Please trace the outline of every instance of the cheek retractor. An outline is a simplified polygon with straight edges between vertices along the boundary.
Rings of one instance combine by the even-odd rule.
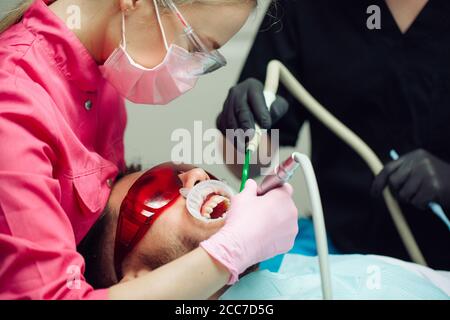
[[[181,189],[180,192],[186,199],[186,206],[190,214],[197,219],[206,222],[225,218],[226,213],[229,209],[231,204],[231,199],[235,194],[234,190],[225,183],[221,181],[213,180],[207,180],[198,184],[191,189]]]

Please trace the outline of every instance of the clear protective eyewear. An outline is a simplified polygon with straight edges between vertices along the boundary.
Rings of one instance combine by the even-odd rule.
[[[192,53],[197,56],[201,56],[207,58],[208,63],[203,66],[203,70],[197,75],[204,75],[215,71],[227,65],[226,58],[217,50],[210,50],[195,32],[190,24],[186,20],[172,0],[162,0],[162,1],[168,9],[174,13],[183,26],[183,35],[189,43]]]

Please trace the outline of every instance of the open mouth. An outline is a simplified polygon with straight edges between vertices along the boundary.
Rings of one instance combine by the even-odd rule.
[[[230,199],[224,195],[216,193],[212,193],[205,197],[203,204],[200,210],[201,215],[206,218],[211,219],[218,219],[224,217],[224,214],[229,210],[231,203]]]

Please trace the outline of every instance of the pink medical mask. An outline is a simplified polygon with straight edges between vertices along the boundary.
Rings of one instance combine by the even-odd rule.
[[[199,76],[205,73],[204,71],[211,63],[210,58],[200,53],[191,53],[185,49],[174,44],[168,45],[164,30],[157,5],[155,4],[157,16],[163,37],[167,53],[162,63],[155,67],[150,69],[144,67],[133,60],[126,50],[125,25],[125,15],[122,13],[122,42],[119,47],[115,50],[100,69],[103,75],[118,91],[122,96],[132,102],[142,104],[165,105],[193,88],[197,81]]]

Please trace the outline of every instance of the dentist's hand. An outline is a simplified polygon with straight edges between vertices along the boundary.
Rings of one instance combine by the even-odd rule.
[[[429,202],[437,202],[446,208],[450,208],[450,165],[424,150],[420,149],[407,154],[399,159],[388,163],[377,177],[376,177],[372,187],[372,192],[374,196],[380,196],[384,188],[388,185],[401,201],[413,205],[418,208],[423,209],[427,207]]]
[[[228,97],[224,104],[223,110],[217,120],[217,127],[225,136],[227,129],[237,130],[242,128],[244,131],[255,128],[255,121],[263,129],[269,129],[287,113],[289,106],[287,102],[284,98],[278,96],[272,105],[269,113],[263,93],[264,91],[264,85],[259,81],[255,79],[249,79],[231,88],[229,92]],[[237,142],[242,144],[242,141]]]
[[[231,274],[229,284],[233,284],[238,280],[238,276],[248,268],[253,265],[282,253],[289,251],[293,246],[295,238],[298,232],[297,216],[297,209],[292,199],[292,187],[288,184],[278,189],[273,190],[263,196],[257,196],[257,185],[255,181],[249,179],[243,192],[232,198],[232,203],[226,219],[225,226],[217,233],[199,245],[204,249],[215,259],[229,270]]]

